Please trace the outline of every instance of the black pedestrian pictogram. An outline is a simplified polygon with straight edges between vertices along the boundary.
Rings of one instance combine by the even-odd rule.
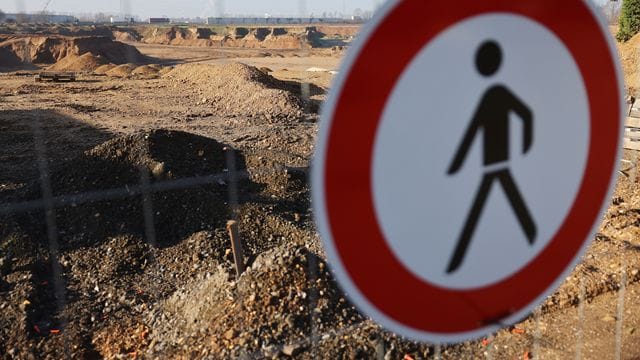
[[[537,232],[536,226],[509,170],[506,163],[509,159],[509,114],[513,111],[524,121],[523,150],[524,155],[529,151],[533,143],[533,112],[507,88],[500,84],[495,84],[486,91],[474,115],[448,171],[449,176],[459,171],[478,132],[482,129],[483,135],[484,167],[492,166],[495,170],[485,172],[481,183],[454,252],[447,269],[447,273],[453,273],[461,266],[492,186],[495,181],[500,183],[525,234],[530,245],[534,244]],[[476,55],[476,67],[480,74],[486,77],[494,75],[499,69],[502,63],[502,50],[497,42],[491,40],[483,43],[479,48]]]

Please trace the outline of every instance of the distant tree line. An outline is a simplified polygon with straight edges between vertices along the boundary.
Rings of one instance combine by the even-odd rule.
[[[617,40],[623,42],[627,41],[640,31],[640,0],[624,0],[622,6],[619,18],[619,28],[616,36]]]

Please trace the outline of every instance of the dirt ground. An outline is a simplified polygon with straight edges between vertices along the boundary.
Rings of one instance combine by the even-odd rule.
[[[622,359],[640,359],[640,221],[640,196],[633,172],[619,176],[616,192],[596,238],[582,261],[557,292],[527,319],[486,339],[450,346],[415,343],[388,333],[357,312],[333,280],[313,222],[307,177],[318,125],[318,111],[343,55],[330,49],[287,50],[226,49],[130,43],[164,69],[150,77],[130,75],[120,77],[83,74],[75,83],[35,83],[31,71],[0,73],[0,347],[0,359],[114,358],[247,359],[275,358],[370,359],[567,359],[579,352],[584,359],[613,359],[618,349]],[[236,218],[245,245],[247,272],[236,279],[225,223]],[[637,155],[626,152],[625,157],[637,163]],[[104,189],[113,191],[107,199],[99,195]],[[38,202],[45,195],[52,201]]]

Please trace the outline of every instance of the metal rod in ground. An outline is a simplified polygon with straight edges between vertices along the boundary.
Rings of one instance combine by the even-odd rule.
[[[229,233],[231,240],[232,249],[236,271],[238,279],[244,271],[244,264],[243,257],[244,259],[242,243],[239,235],[238,228],[238,222],[234,220],[227,221],[227,229]]]
[[[638,151],[632,151],[631,157],[632,167],[630,171],[631,173],[630,180],[632,184],[635,184],[637,179],[638,171],[637,167],[638,165]]]

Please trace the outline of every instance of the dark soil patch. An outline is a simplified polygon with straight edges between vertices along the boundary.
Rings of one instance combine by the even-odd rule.
[[[129,234],[145,238],[153,235],[146,233],[145,221],[152,221],[156,238],[147,240],[166,246],[170,245],[197,231],[211,229],[222,226],[229,217],[229,208],[227,204],[228,190],[225,182],[212,180],[190,187],[189,182],[198,181],[201,177],[217,175],[224,179],[226,166],[225,147],[217,141],[182,132],[158,130],[113,139],[54,169],[50,176],[52,195],[56,197],[76,196],[77,200],[69,201],[70,206],[55,210],[61,242],[65,248],[75,248],[95,244],[120,234]],[[43,238],[45,224],[36,219],[44,219],[44,213],[34,213],[27,220],[35,238]],[[36,200],[42,198],[39,184],[33,184],[18,200]],[[153,191],[154,186],[175,180],[184,180],[181,188],[164,191]],[[90,194],[111,189],[115,195],[113,199],[90,201]],[[148,182],[148,202],[151,218],[146,220],[143,205],[145,176]]]

